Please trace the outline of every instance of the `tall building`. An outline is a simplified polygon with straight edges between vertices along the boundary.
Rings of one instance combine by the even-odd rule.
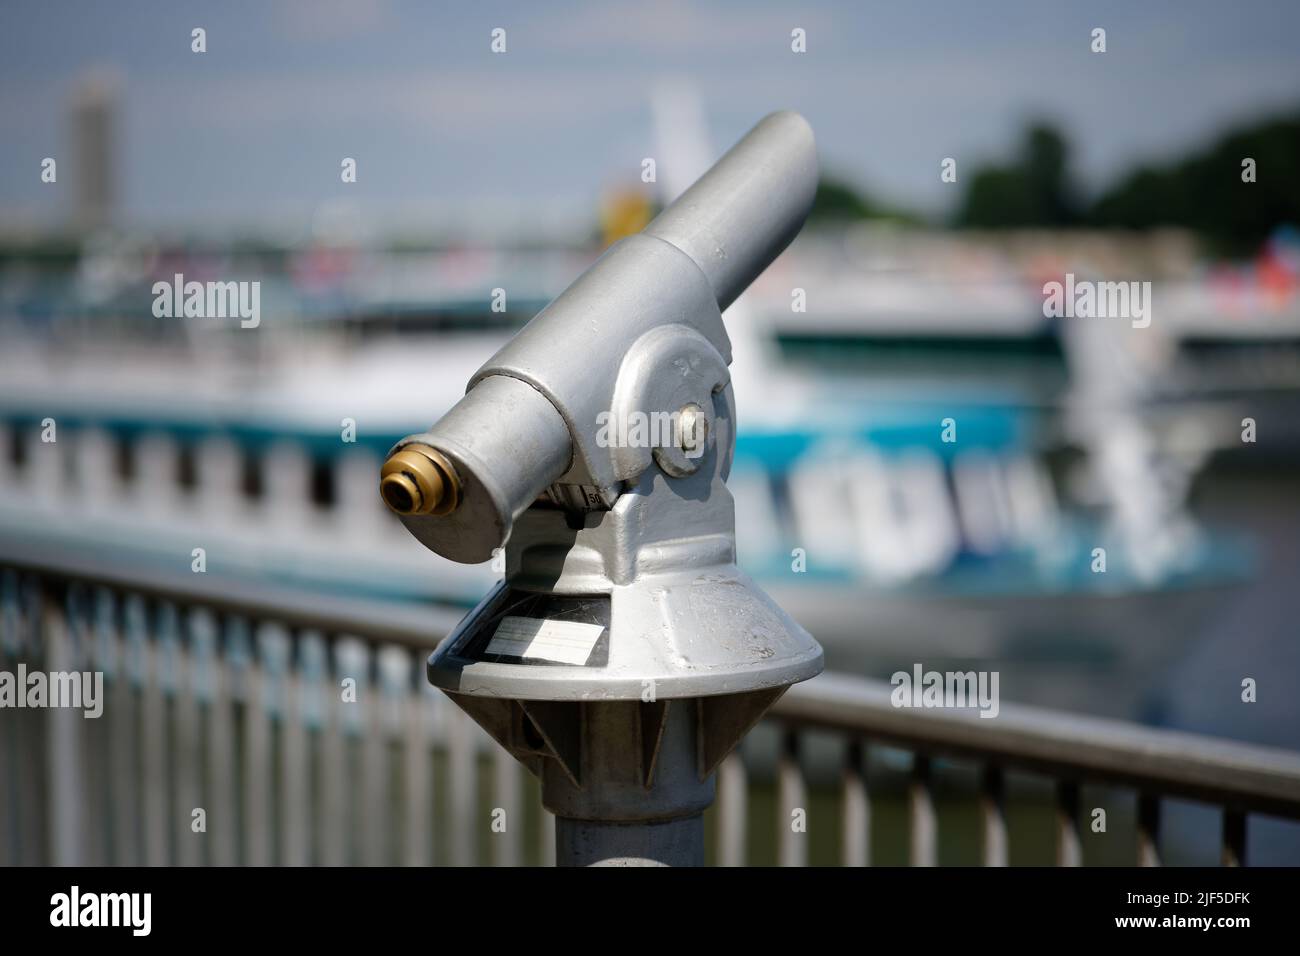
[[[71,104],[73,147],[76,183],[74,219],[76,226],[82,231],[90,231],[110,225],[113,216],[116,199],[117,168],[115,150],[115,140],[120,84],[116,76],[108,72],[96,71],[87,74],[79,80],[73,92]]]

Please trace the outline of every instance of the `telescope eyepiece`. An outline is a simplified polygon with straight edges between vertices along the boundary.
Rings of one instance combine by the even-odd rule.
[[[453,467],[443,454],[428,445],[411,443],[389,457],[381,469],[380,493],[386,505],[398,515],[446,515],[455,510],[459,503],[461,492],[460,482]]]

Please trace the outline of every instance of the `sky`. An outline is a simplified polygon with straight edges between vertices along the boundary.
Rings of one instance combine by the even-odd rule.
[[[658,150],[650,106],[655,90],[669,84],[698,94],[717,153],[771,109],[797,108],[813,123],[824,168],[888,203],[939,216],[954,207],[959,190],[939,180],[940,161],[956,157],[959,180],[983,162],[1009,157],[1025,120],[1043,116],[1059,123],[1072,143],[1076,174],[1085,188],[1097,190],[1137,162],[1178,156],[1232,127],[1300,105],[1300,3],[1283,0],[1073,2],[734,2],[476,3],[315,0],[299,2],[5,2],[0,9],[0,225],[54,226],[71,214],[71,162],[53,186],[39,181],[43,157],[72,157],[68,103],[79,78],[94,69],[115,77],[120,89],[119,218],[124,224],[251,227],[270,224],[292,233],[352,214],[377,222],[447,225],[459,217],[544,219],[590,216],[602,191],[639,181],[642,160]],[[342,157],[357,159],[357,183],[340,182]],[[192,28],[207,30],[207,53],[191,52]],[[1094,27],[1107,30],[1105,54],[1089,50]],[[506,53],[491,52],[491,30],[506,29]],[[792,53],[790,33],[806,30],[807,53]]]

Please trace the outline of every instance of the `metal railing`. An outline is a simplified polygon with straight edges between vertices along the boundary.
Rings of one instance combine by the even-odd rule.
[[[982,863],[995,867],[1009,862],[1005,801],[1007,771],[1028,771],[1054,781],[1056,863],[1068,866],[1082,863],[1080,799],[1082,784],[1104,784],[1130,789],[1137,794],[1135,863],[1158,866],[1161,805],[1166,798],[1184,798],[1220,807],[1222,822],[1221,860],[1226,866],[1245,863],[1246,819],[1251,812],[1300,820],[1300,753],[1106,719],[1003,703],[995,719],[985,720],[973,709],[899,709],[891,703],[891,685],[827,673],[815,681],[792,688],[773,711],[787,725],[781,762],[782,794],[801,792],[797,757],[800,727],[840,730],[848,739],[842,789],[845,863],[865,863],[865,829],[869,810],[861,747],[866,741],[905,748],[913,754],[908,800],[911,863],[932,866],[937,860],[936,826],[931,791],[931,766],[936,757],[964,758],[979,767],[979,805]]]
[[[528,772],[423,680],[423,660],[459,614],[445,609],[344,599],[192,573],[122,567],[51,544],[0,542],[0,670],[103,672],[102,717],[91,719],[75,708],[5,708],[0,715],[0,864],[544,864],[553,860],[553,829]],[[1056,862],[1083,863],[1080,793],[1085,784],[1130,788],[1138,794],[1133,862],[1158,864],[1161,800],[1186,797],[1221,808],[1223,863],[1244,864],[1248,813],[1300,819],[1300,754],[1003,703],[996,720],[977,719],[975,711],[896,709],[884,683],[828,673],[786,693],[758,733],[778,738],[774,793],[750,747],[729,756],[719,771],[719,799],[711,815],[712,857],[724,866],[761,861],[754,833],[768,834],[777,863],[810,863],[808,832],[796,820],[827,793],[837,806],[838,863],[871,863],[872,815],[896,774],[867,760],[869,754],[911,753],[903,803],[911,864],[935,864],[942,846],[934,795],[935,772],[952,761],[978,767],[978,840],[983,864],[1007,864],[1011,845],[1006,814],[1009,775],[1024,772],[1054,781]],[[810,757],[804,745],[816,735],[838,737],[839,781],[830,791],[817,785],[829,762]]]

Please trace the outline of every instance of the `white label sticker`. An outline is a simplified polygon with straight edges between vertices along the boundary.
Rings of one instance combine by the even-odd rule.
[[[584,665],[605,628],[597,624],[508,616],[502,619],[486,649],[486,653],[567,664]]]

